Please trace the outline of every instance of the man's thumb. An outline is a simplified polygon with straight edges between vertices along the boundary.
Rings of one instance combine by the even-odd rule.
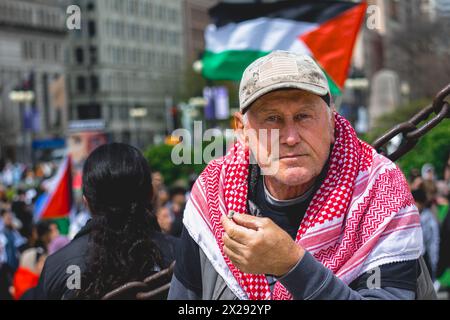
[[[256,231],[262,226],[260,222],[260,218],[247,214],[235,214],[233,217],[233,221],[237,224],[247,228],[252,229]]]

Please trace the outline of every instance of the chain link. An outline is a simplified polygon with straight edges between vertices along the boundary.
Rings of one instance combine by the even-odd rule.
[[[394,162],[411,150],[416,145],[420,138],[441,122],[444,118],[450,118],[450,104],[444,99],[450,95],[450,83],[438,93],[435,97],[432,104],[426,107],[420,111],[409,120],[397,125],[374,142],[373,147],[380,153],[384,155]],[[402,141],[395,151],[389,154],[386,154],[385,147],[393,138],[400,134],[402,135]],[[429,118],[432,113],[434,113],[433,117],[420,127],[418,127],[419,123]]]

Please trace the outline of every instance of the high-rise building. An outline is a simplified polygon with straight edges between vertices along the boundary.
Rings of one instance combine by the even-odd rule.
[[[33,141],[58,137],[62,137],[65,131],[66,123],[66,111],[64,99],[64,41],[67,31],[65,26],[66,14],[61,2],[57,0],[0,0],[0,158],[7,158],[15,160],[30,162],[33,154],[31,149]],[[59,90],[58,99],[54,93]]]
[[[152,143],[166,133],[167,111],[172,105],[179,86],[181,72],[184,62],[183,23],[182,0],[75,0],[70,2],[80,7],[82,16],[81,29],[69,32],[69,80],[70,120],[104,119],[106,124],[106,131],[112,140],[130,143],[142,148]]]
[[[184,0],[184,9],[185,37],[184,35],[186,49],[185,49],[187,61],[190,62],[200,59],[205,48],[204,33],[206,26],[211,22],[207,11],[216,4],[219,0]]]

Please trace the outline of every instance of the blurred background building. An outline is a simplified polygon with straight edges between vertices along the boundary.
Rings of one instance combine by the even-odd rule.
[[[183,7],[181,0],[78,0],[73,2],[81,8],[82,16],[81,30],[75,30],[68,35],[70,120],[104,119],[106,125],[105,130],[111,140],[130,143],[143,148],[162,136],[166,130],[166,112],[172,105],[177,92],[184,58],[183,25]]]
[[[353,61],[342,102],[340,111],[344,113],[354,124],[361,115],[367,123],[362,125],[362,132],[370,130],[378,117],[410,101],[423,98],[433,98],[436,92],[448,83],[448,75],[450,71],[450,40],[448,36],[450,28],[450,0],[412,0],[408,1],[390,0],[369,0],[365,23],[360,34],[354,52]]]
[[[205,47],[204,32],[206,26],[211,22],[208,13],[208,9],[217,3],[219,0],[184,0],[184,32],[185,30],[184,36],[186,57],[189,63],[194,61],[200,59]]]
[[[59,146],[65,142],[61,139],[65,134],[67,116],[65,94],[65,66],[64,61],[65,39],[67,35],[65,24],[66,16],[60,1],[56,0],[0,0],[0,157],[31,160],[32,153],[31,149],[33,142],[36,149],[43,148],[47,145]]]

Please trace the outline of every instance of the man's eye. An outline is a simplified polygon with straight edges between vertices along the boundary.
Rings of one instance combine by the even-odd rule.
[[[276,122],[281,120],[282,119],[278,116],[268,116],[266,119],[266,121],[272,122]]]
[[[295,117],[299,120],[307,119],[310,118],[310,115],[308,114],[300,114]]]

